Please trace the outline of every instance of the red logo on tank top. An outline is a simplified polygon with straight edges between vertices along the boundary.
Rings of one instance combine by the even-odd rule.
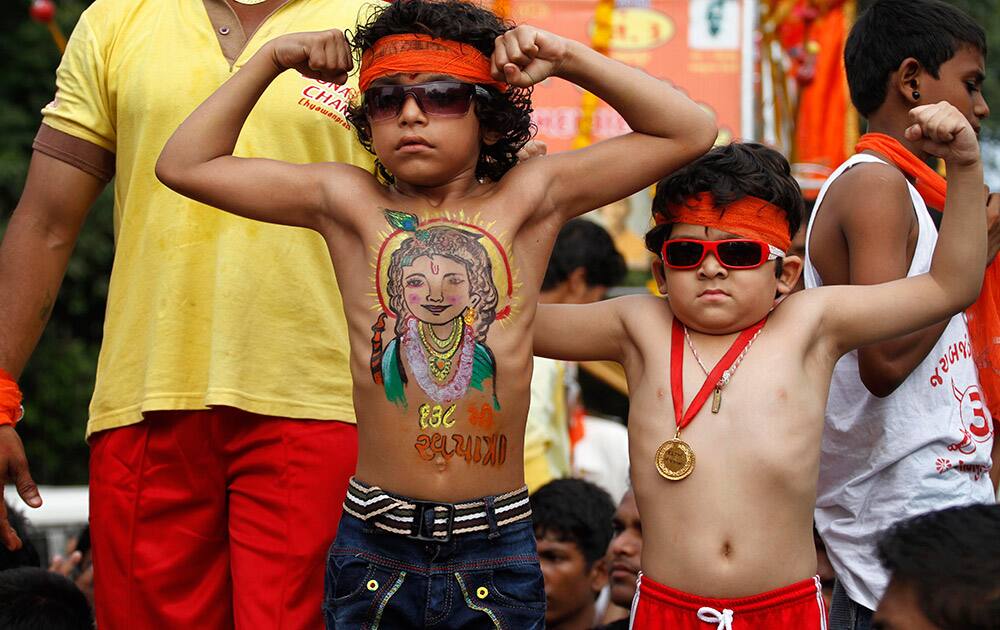
[[[976,384],[960,391],[952,381],[952,388],[954,396],[959,401],[961,426],[959,430],[962,436],[960,440],[948,446],[948,451],[957,451],[965,455],[970,455],[976,452],[978,444],[988,443],[992,441],[993,436],[992,423],[981,392]]]

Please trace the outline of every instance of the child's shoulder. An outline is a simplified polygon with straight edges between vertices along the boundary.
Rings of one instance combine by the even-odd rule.
[[[618,297],[608,301],[613,304],[623,321],[638,324],[642,327],[648,327],[654,323],[659,322],[665,325],[669,325],[673,317],[669,302],[665,297],[645,293]]]
[[[880,161],[856,163],[846,170],[830,184],[822,204],[827,211],[830,207],[839,207],[851,214],[856,214],[860,211],[867,215],[871,214],[892,213],[895,209],[910,211],[908,183],[906,178],[900,170],[894,166]]]
[[[907,192],[907,181],[904,174],[896,167],[880,160],[878,161],[866,161],[853,164],[831,183],[828,195],[833,194],[837,191],[849,191],[853,194],[878,194],[885,191],[892,192]]]

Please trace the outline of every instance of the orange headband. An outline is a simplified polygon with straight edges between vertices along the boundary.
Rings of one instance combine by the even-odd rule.
[[[747,238],[758,239],[787,252],[791,244],[788,221],[782,210],[769,202],[755,197],[747,196],[722,207],[717,206],[713,194],[706,192],[702,192],[687,198],[682,204],[668,204],[669,217],[659,212],[654,214],[654,220],[657,225],[668,223],[683,223],[714,228]]]
[[[489,59],[473,46],[450,40],[438,39],[419,34],[398,34],[381,38],[362,54],[359,82],[359,87],[362,93],[378,78],[401,73],[435,73],[446,74],[463,81],[492,86],[503,92],[507,90],[508,84],[497,81],[490,74],[491,65]]]

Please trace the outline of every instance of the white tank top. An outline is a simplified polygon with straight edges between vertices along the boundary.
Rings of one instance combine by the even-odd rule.
[[[993,435],[992,420],[982,396],[971,352],[964,314],[953,316],[934,348],[902,384],[889,396],[880,399],[870,394],[860,380],[856,350],[842,357],[835,367],[826,411],[815,519],[836,574],[852,600],[874,611],[887,585],[888,576],[878,560],[875,547],[879,532],[903,518],[951,506],[995,501],[989,474]],[[908,186],[920,232],[907,277],[928,272],[938,233],[922,198],[912,185]],[[805,282],[807,289],[824,284],[812,263],[809,245],[812,229],[830,184],[855,164],[885,161],[860,153],[851,157],[832,174],[820,191],[807,231]]]

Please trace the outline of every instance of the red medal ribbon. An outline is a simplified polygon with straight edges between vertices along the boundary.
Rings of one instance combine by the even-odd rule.
[[[683,326],[675,316],[673,321],[670,372],[671,390],[676,422],[678,431],[686,427],[695,417],[707,401],[709,394],[716,386],[722,375],[736,360],[757,333],[766,323],[767,317],[741,332],[725,354],[710,372],[701,388],[693,399],[686,412],[682,412],[683,400],[683,358],[685,345]]]

